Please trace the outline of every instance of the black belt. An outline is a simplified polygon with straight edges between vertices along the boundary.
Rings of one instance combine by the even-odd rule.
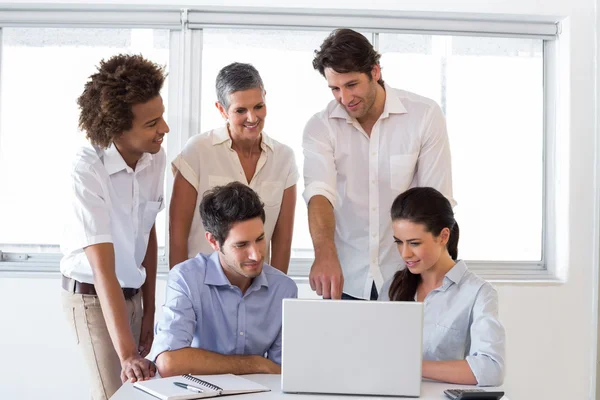
[[[85,283],[67,277],[63,275],[62,278],[62,285],[63,289],[76,294],[93,295],[97,296],[96,290],[93,284]],[[141,289],[127,288],[121,288],[125,299],[128,300],[135,296]]]

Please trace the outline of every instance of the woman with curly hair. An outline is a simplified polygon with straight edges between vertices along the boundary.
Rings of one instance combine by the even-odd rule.
[[[67,216],[65,236],[60,247],[64,255],[61,261],[63,309],[74,331],[78,346],[83,354],[90,374],[92,399],[109,399],[126,380],[133,381],[147,379],[155,374],[155,366],[144,358],[152,345],[155,305],[155,288],[157,265],[157,238],[154,224],[157,213],[163,208],[163,186],[166,158],[161,143],[169,129],[163,117],[164,107],[160,92],[165,79],[165,69],[137,55],[118,55],[101,62],[95,74],[91,75],[78,101],[80,111],[79,126],[85,133],[90,143],[77,152],[71,171],[70,211]]]

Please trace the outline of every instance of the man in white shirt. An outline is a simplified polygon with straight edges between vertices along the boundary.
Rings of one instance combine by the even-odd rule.
[[[155,305],[155,288],[157,265],[157,239],[154,225],[157,213],[163,208],[163,186],[166,158],[161,143],[169,129],[163,117],[164,107],[160,92],[165,79],[164,69],[138,55],[118,55],[101,62],[96,73],[91,76],[78,100],[80,110],[79,125],[91,143],[78,151],[71,171],[72,189],[69,195],[71,204],[66,220],[65,238],[60,246],[64,255],[61,261],[63,309],[74,331],[77,343],[84,356],[90,377],[92,399],[108,399],[124,382],[148,379],[155,374],[155,366],[145,358],[152,346]]]
[[[310,287],[325,298],[376,299],[378,290],[402,265],[402,261],[394,246],[389,213],[392,202],[397,195],[414,186],[431,186],[443,193],[453,204],[450,150],[444,117],[440,108],[434,101],[412,93],[392,88],[383,82],[379,60],[380,56],[364,36],[349,29],[339,29],[332,32],[315,53],[313,65],[326,79],[335,99],[322,111],[314,115],[306,125],[303,138],[305,191],[303,195],[308,205],[309,225],[316,257],[310,272]]]

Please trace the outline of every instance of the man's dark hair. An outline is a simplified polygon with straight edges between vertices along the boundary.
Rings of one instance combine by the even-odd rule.
[[[86,132],[86,137],[95,145],[106,148],[117,138],[132,127],[133,118],[132,105],[146,103],[159,95],[166,76],[164,68],[138,55],[119,54],[101,62],[96,73],[90,76],[77,102],[80,109],[79,128]]]
[[[359,33],[350,29],[335,29],[323,42],[319,50],[315,50],[315,56],[313,60],[313,66],[321,75],[325,76],[325,69],[330,68],[339,73],[359,72],[367,74],[370,80],[372,68],[376,65],[379,65],[379,60],[381,56],[373,47],[366,37]],[[382,86],[384,82],[381,77],[377,82]]]
[[[214,187],[206,192],[203,196],[200,206],[200,214],[205,231],[211,233],[222,247],[233,224],[237,222],[241,222],[259,217],[265,223],[265,216],[264,205],[261,201],[257,193],[249,187],[239,182],[232,182],[226,185]]]

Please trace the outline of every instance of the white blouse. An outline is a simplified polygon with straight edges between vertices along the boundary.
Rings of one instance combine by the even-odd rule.
[[[188,239],[188,258],[194,258],[199,252],[207,254],[214,252],[205,238],[205,234],[200,215],[199,208],[204,192],[216,186],[221,186],[234,181],[238,181],[247,185],[258,193],[265,206],[266,219],[265,224],[265,233],[268,245],[270,243],[279,214],[282,202],[284,190],[296,184],[299,177],[294,154],[291,148],[269,137],[263,131],[261,145],[262,152],[258,161],[255,173],[250,182],[247,180],[237,153],[232,147],[232,141],[226,127],[221,127],[201,134],[195,135],[189,139],[181,153],[176,157],[172,164],[197,191],[197,197],[194,214]],[[269,263],[269,248],[268,246],[266,262]]]
[[[442,286],[431,291],[424,300],[423,343],[423,360],[441,361],[454,360],[466,360],[477,380],[479,386],[499,386],[503,383],[505,359],[505,331],[498,318],[498,295],[492,285],[471,272],[463,261],[458,261],[454,267],[446,274]],[[393,278],[383,285],[379,301],[389,301],[389,289]]]

